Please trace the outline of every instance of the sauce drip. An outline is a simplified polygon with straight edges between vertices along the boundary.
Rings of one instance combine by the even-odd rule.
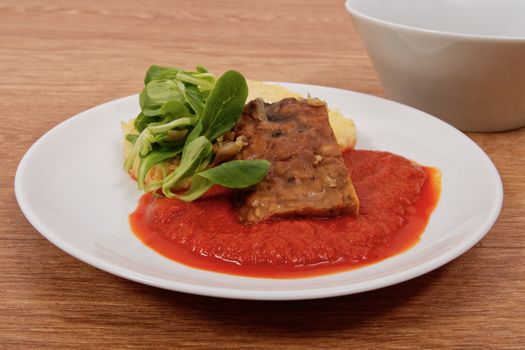
[[[357,218],[349,215],[323,219],[286,219],[244,226],[238,222],[238,213],[231,200],[232,192],[222,188],[214,188],[201,198],[191,203],[155,196],[149,193],[143,195],[136,210],[130,216],[130,223],[133,231],[142,242],[165,257],[195,268],[236,275],[270,278],[300,278],[316,276],[350,270],[380,261],[403,252],[418,242],[439,199],[440,178],[438,169],[419,166],[404,158],[387,152],[351,150],[342,153],[360,200],[360,213]]]

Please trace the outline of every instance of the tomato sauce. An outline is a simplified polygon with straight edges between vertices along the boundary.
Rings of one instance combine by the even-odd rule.
[[[385,152],[355,150],[342,153],[360,200],[360,214],[356,217],[348,216],[320,219],[309,218],[285,219],[249,225],[239,224],[237,218],[237,209],[232,202],[232,192],[222,188],[214,188],[198,200],[189,203],[148,194],[143,195],[136,210],[130,216],[131,228],[142,242],[164,256],[188,266],[218,272],[237,275],[268,278],[299,278],[316,276],[349,270],[380,261],[403,252],[417,243],[439,198],[440,186],[439,172],[433,168],[419,166],[400,156]]]

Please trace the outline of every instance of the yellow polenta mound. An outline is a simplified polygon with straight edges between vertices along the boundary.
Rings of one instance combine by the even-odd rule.
[[[265,102],[272,103],[288,97],[302,98],[303,96],[279,85],[250,80],[247,80],[249,91],[247,102],[252,100],[258,97],[262,98]],[[343,148],[354,148],[356,143],[356,130],[355,125],[352,120],[345,118],[339,111],[328,109],[329,121],[338,142]],[[160,165],[153,166],[149,171],[144,182],[147,184],[151,182],[160,180],[165,176],[165,172],[170,172],[177,166],[177,162],[167,161]],[[126,122],[122,122],[122,127],[124,135],[129,134],[137,134],[132,120]],[[130,142],[124,139],[124,154],[126,159],[129,152],[132,146]],[[137,171],[139,164],[138,156],[130,172],[132,176],[136,177]]]

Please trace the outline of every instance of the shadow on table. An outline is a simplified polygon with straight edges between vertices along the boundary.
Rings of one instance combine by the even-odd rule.
[[[229,327],[237,332],[242,330],[248,333],[255,333],[277,337],[282,334],[288,337],[292,334],[296,337],[322,335],[327,332],[345,329],[355,329],[374,322],[377,318],[409,303],[440,278],[444,267],[412,280],[393,286],[369,292],[341,297],[314,300],[292,301],[251,301],[223,299],[191,295],[161,290],[154,291],[148,290],[147,294],[152,294],[165,307],[172,307],[174,313],[180,313],[182,309],[189,315],[198,318],[205,319],[207,324],[215,324],[220,332],[228,332]]]

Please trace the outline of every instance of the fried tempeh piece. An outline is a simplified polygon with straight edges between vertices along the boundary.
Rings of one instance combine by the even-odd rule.
[[[243,204],[240,210],[240,221],[246,223],[255,223],[276,217],[299,216],[328,217],[348,213],[357,215],[359,206],[359,202],[333,132],[329,124],[326,105],[319,100],[287,98],[272,104],[265,104],[260,98],[247,103],[235,130],[237,136],[245,135],[249,143],[236,158],[241,159],[266,159],[272,163],[268,176],[250,191],[244,193]]]

